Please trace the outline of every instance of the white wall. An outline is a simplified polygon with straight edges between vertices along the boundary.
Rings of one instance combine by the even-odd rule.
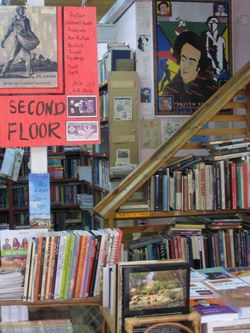
[[[136,48],[136,36],[135,29],[136,25],[135,4],[132,4],[130,7],[119,20],[115,23],[116,25],[117,32],[116,37],[117,42],[126,42],[134,51]]]
[[[238,71],[246,62],[250,60],[250,0],[232,0],[232,26],[233,56],[234,72]]]

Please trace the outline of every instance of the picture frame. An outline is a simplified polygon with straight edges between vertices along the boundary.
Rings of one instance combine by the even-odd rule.
[[[160,263],[157,261],[148,261],[141,265],[132,262],[128,265],[124,265],[122,268],[122,279],[123,283],[122,294],[122,300],[123,316],[126,317],[166,314],[183,314],[189,312],[190,269],[190,264],[185,261],[180,262],[172,260],[167,260]]]
[[[175,115],[173,116],[191,115],[225,83],[232,76],[232,37],[231,0],[172,0],[167,15],[162,15],[159,11],[159,4],[165,1],[157,1],[152,3],[153,9],[154,51],[155,115],[164,116]],[[171,101],[170,106],[166,101]]]

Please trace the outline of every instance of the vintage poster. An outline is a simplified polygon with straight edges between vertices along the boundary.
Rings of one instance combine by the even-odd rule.
[[[132,119],[132,97],[125,97],[121,96],[123,97],[114,97],[114,120],[125,121],[133,120]]]
[[[99,111],[96,28],[96,17],[95,8],[88,7],[42,7],[18,5],[16,6],[0,6],[0,16],[1,20],[0,33],[0,44],[1,48],[0,61],[0,109],[1,115],[4,120],[0,126],[0,147],[66,145],[72,145],[72,141],[77,144],[92,143],[99,143],[100,139],[99,130]],[[94,129],[95,135],[74,134],[69,132],[74,128],[89,128],[90,124]],[[70,126],[71,122],[75,126]]]
[[[160,119],[142,119],[141,122],[141,143],[142,149],[155,149],[159,147],[161,143],[161,128],[160,123],[161,125]]]
[[[155,40],[155,57],[156,107],[155,115],[190,115],[206,101],[210,97],[214,94],[223,83],[229,79],[232,70],[231,49],[231,4],[230,0],[219,1],[203,0],[178,0],[166,1],[153,1]]]

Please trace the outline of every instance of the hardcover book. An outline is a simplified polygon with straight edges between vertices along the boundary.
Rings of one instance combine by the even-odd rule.
[[[190,306],[201,315],[201,323],[205,323],[213,321],[223,319],[226,315],[228,320],[233,320],[238,318],[239,317],[237,311],[234,310],[218,298],[200,298],[196,299],[191,299],[190,302]]]

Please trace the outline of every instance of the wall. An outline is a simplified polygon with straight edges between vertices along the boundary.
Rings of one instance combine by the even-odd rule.
[[[126,42],[134,51],[136,48],[136,36],[135,32],[136,22],[135,8],[135,4],[133,4],[115,24],[116,24],[117,34],[116,38],[117,42]]]
[[[233,32],[232,30],[233,36],[233,54],[234,72],[238,71],[246,62],[250,60],[250,11],[249,0],[232,0],[232,7],[233,11],[232,20]]]

